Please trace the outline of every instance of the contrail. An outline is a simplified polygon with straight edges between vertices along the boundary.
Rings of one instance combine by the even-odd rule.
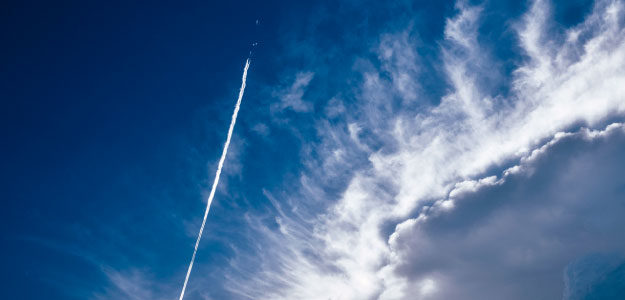
[[[212,187],[208,199],[202,223],[195,245],[192,257],[188,269],[180,296],[179,300],[183,299],[190,274],[193,266],[197,251],[203,232],[212,201],[219,181],[222,169],[227,153],[233,131],[246,85],[247,72],[250,64],[250,58],[247,58],[242,77],[242,82],[237,100],[232,117],[226,140],[221,157],[219,161],[218,166]]]

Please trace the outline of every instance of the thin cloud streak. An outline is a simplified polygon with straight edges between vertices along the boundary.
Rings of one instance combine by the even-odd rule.
[[[237,102],[236,103],[229,128],[226,141],[224,145],[222,154],[218,164],[218,166],[215,177],[207,202],[207,204],[203,218],[202,224],[195,244],[193,254],[188,269],[180,296],[179,300],[183,299],[190,274],[193,266],[197,251],[204,229],[206,221],[215,193],[220,177],[224,162],[227,155],[228,149],[240,107],[246,85],[246,79],[248,70],[250,63],[250,59],[248,58],[245,65],[242,78],[242,82],[239,93]]]

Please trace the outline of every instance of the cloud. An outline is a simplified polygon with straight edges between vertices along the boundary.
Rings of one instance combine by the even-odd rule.
[[[621,254],[589,254],[573,261],[566,267],[564,276],[565,286],[563,294],[563,299],[571,300],[576,299],[615,299],[622,298],[625,294],[625,260]]]
[[[607,128],[603,136],[592,137],[584,131],[559,139],[539,155],[521,165],[522,170],[533,169],[531,173],[520,172],[507,176],[498,184],[483,185],[469,193],[449,195],[455,197],[455,208],[426,218],[411,219],[400,224],[391,238],[396,272],[406,279],[405,294],[420,290],[419,281],[431,277],[440,288],[430,299],[470,298],[495,299],[560,298],[564,294],[566,299],[573,299],[583,291],[572,292],[596,281],[624,261],[621,257],[625,252],[625,241],[620,236],[620,230],[625,224],[621,217],[625,211],[622,200],[625,182],[619,174],[625,163],[618,151],[625,145],[625,127],[620,125]],[[595,268],[595,264],[588,261],[582,266],[575,261],[597,253],[607,253],[612,268],[599,269],[593,278],[585,279],[574,274],[586,268]],[[610,253],[621,253],[611,258]]]
[[[262,136],[264,136],[263,137],[268,135],[270,131],[269,127],[263,123],[257,123],[252,127],[252,131],[253,131]]]
[[[414,33],[407,31],[397,34],[386,34],[381,37],[378,53],[378,58],[381,62],[381,68],[383,72],[388,74],[393,88],[399,97],[406,101],[412,101],[417,100],[418,93],[420,89],[419,85],[415,80],[418,75],[418,55],[416,51],[416,43]]]
[[[135,300],[158,299],[153,292],[154,287],[151,287],[152,281],[147,278],[144,273],[138,270],[134,270],[123,273],[106,267],[103,271],[106,275],[112,284],[112,286],[106,289],[106,290],[103,294],[97,293],[92,299],[130,299]]]
[[[555,258],[564,248],[550,237],[567,235],[566,226],[581,226],[561,211],[563,198],[551,195],[559,190],[567,191],[562,182],[577,184],[579,196],[597,190],[601,182],[583,191],[579,176],[564,180],[540,167],[528,153],[540,148],[557,133],[584,124],[591,128],[601,127],[607,118],[622,117],[625,112],[625,49],[621,3],[599,1],[586,20],[572,28],[558,28],[551,20],[547,1],[535,1],[524,15],[509,28],[517,39],[520,62],[509,78],[501,78],[500,64],[491,53],[497,42],[481,43],[481,21],[488,7],[457,4],[455,15],[447,19],[439,51],[449,90],[435,105],[412,105],[416,99],[427,96],[414,78],[424,71],[409,33],[403,30],[382,35],[379,47],[374,47],[375,58],[363,58],[354,65],[360,79],[358,87],[343,92],[342,96],[356,99],[339,113],[346,114],[343,122],[320,120],[316,122],[320,143],[310,145],[318,156],[305,158],[306,169],[299,178],[299,191],[281,197],[283,215],[272,224],[265,216],[250,216],[248,226],[265,239],[254,242],[263,249],[269,249],[253,279],[230,282],[231,289],[246,298],[292,299],[402,299],[417,295],[428,297],[457,296],[462,290],[470,294],[489,288],[484,284],[500,278],[529,280],[550,296],[562,294],[562,267],[574,256]],[[296,109],[312,76],[298,73],[292,86],[281,91],[282,101],[274,107]],[[445,211],[432,217],[434,224],[421,231],[414,215],[436,203]],[[494,287],[487,296],[512,295],[518,291],[520,284]],[[522,215],[509,208],[516,205],[536,223],[526,235],[517,224],[525,224]],[[480,272],[481,263],[487,271],[493,265],[490,258],[514,271],[510,274]],[[522,268],[524,264],[538,268],[549,267],[549,272],[530,280],[526,275],[537,271]],[[489,81],[507,81],[510,91],[501,95]],[[489,174],[494,169],[506,170],[505,176],[518,179],[511,183]],[[529,194],[511,187],[525,184],[529,192],[542,181],[551,183]],[[527,180],[527,173],[515,165],[524,161],[537,172]],[[479,218],[481,211],[465,204],[475,202],[494,214]],[[333,194],[325,189],[333,182],[343,183],[345,188]],[[547,211],[537,210],[540,198],[551,196]],[[570,212],[583,212],[585,199],[579,198]],[[507,193],[511,206],[499,205],[507,200],[492,193]],[[615,198],[608,197],[604,206],[610,208]],[[543,230],[554,230],[553,236],[539,234]],[[466,254],[455,243],[466,243]],[[538,200],[525,203],[521,200],[531,196]],[[448,273],[456,264],[460,271]],[[498,246],[498,240],[509,242]]]
[[[312,103],[305,101],[303,98],[306,88],[314,77],[314,72],[298,72],[295,76],[293,83],[288,87],[274,92],[274,97],[279,97],[280,102],[276,103],[271,106],[271,111],[277,112],[288,109],[298,112],[309,112],[313,109]]]

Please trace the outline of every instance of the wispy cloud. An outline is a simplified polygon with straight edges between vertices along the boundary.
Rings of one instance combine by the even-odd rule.
[[[408,259],[396,250],[405,247],[420,249],[439,249],[428,245],[428,238],[413,230],[408,240],[411,246],[396,238],[389,244],[393,224],[404,224],[397,227],[395,237],[412,224],[411,216],[440,199],[448,199],[437,204],[450,211],[460,210],[447,197],[474,193],[484,186],[496,186],[502,178],[484,176],[489,169],[511,167],[509,175],[516,171],[509,161],[518,161],[555,134],[582,123],[591,127],[600,126],[606,118],[625,113],[625,68],[625,48],[622,19],[623,11],[620,2],[598,2],[593,12],[581,24],[571,28],[551,29],[557,26],[549,17],[549,3],[536,0],[526,14],[511,27],[516,33],[522,64],[517,67],[511,78],[495,78],[509,81],[511,92],[503,96],[483,79],[492,77],[498,63],[490,53],[494,45],[480,42],[480,23],[485,8],[459,4],[453,17],[447,19],[440,49],[445,75],[451,89],[436,105],[407,109],[421,96],[419,83],[411,79],[420,72],[419,60],[406,33],[388,34],[381,37],[376,60],[369,63],[364,58],[357,63],[361,82],[359,88],[351,94],[358,101],[345,108],[346,122],[337,124],[319,120],[317,124],[322,143],[318,146],[321,159],[304,162],[319,167],[301,175],[299,195],[283,196],[276,229],[270,228],[261,217],[249,216],[249,224],[263,239],[256,242],[269,252],[261,257],[260,271],[246,281],[232,277],[231,290],[245,298],[298,299],[400,299],[412,295],[435,297],[444,281],[441,274],[408,277],[397,269]],[[301,203],[331,196],[322,187],[334,179],[345,183],[346,187],[337,199],[326,200],[327,210],[321,214],[306,212]],[[280,107],[301,111],[302,91],[312,77],[299,74],[291,88],[285,89]],[[338,172],[336,166],[350,166],[351,172]]]
[[[298,112],[307,112],[313,109],[312,103],[305,101],[303,98],[306,88],[310,83],[314,76],[314,72],[298,72],[295,76],[295,78],[290,86],[283,88],[274,92],[274,96],[278,98],[281,102],[276,103],[271,106],[271,110],[277,112],[288,109]]]

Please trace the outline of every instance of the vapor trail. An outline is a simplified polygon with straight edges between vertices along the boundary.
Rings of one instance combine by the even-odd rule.
[[[231,120],[230,126],[228,132],[226,141],[224,145],[222,154],[218,164],[218,166],[212,187],[208,199],[202,223],[195,245],[192,257],[188,269],[180,296],[179,300],[183,299],[190,274],[193,266],[197,251],[203,232],[212,201],[219,181],[222,169],[227,153],[233,131],[246,85],[247,72],[250,64],[250,59],[248,58],[245,65],[242,78],[242,82],[237,100]]]

